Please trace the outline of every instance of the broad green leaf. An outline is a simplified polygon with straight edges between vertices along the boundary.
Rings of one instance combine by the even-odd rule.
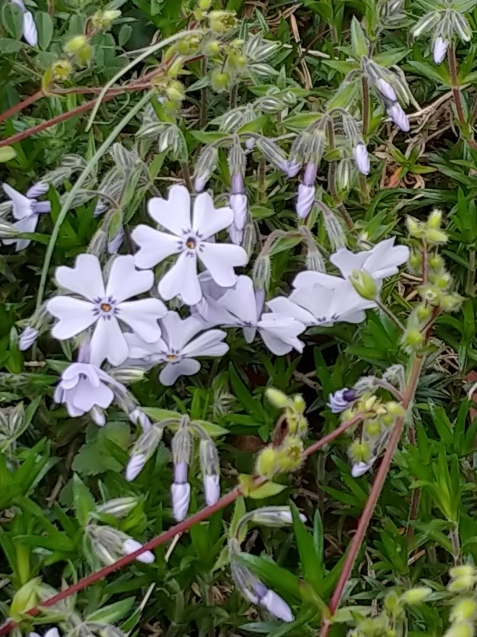
[[[365,34],[356,16],[353,16],[351,23],[351,41],[353,50],[357,57],[362,57],[368,55],[368,46]]]
[[[17,153],[14,148],[13,148],[9,146],[5,146],[1,148],[0,149],[0,163],[4,163],[9,161],[13,159],[17,156]]]
[[[321,594],[321,585],[324,572],[323,555],[316,552],[313,537],[308,531],[304,523],[301,519],[297,508],[294,503],[290,503],[291,510],[293,518],[293,527],[299,553],[302,570],[304,579],[312,585],[317,594]]]
[[[256,488],[253,488],[248,494],[250,498],[255,499],[265,499],[276,495],[282,492],[287,486],[272,482],[270,481]]]
[[[241,553],[233,558],[241,563],[251,571],[270,588],[279,594],[285,596],[290,596],[298,600],[301,598],[299,578],[291,572],[281,567],[273,561],[257,556],[245,553]]]
[[[87,621],[92,622],[98,622],[108,624],[114,624],[117,622],[132,609],[136,602],[135,597],[130,597],[111,604],[97,610],[87,617]]]
[[[38,34],[38,41],[40,48],[44,50],[48,49],[52,39],[54,27],[52,17],[46,12],[35,12],[35,22],[37,26]]]

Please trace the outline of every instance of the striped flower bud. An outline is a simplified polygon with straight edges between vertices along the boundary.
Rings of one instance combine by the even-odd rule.
[[[354,389],[342,388],[344,389],[339,390],[334,393],[329,395],[328,400],[328,406],[332,413],[340,413],[345,410],[348,409],[351,404],[354,403],[358,396]]]
[[[140,549],[143,545],[139,542],[131,538],[129,538],[124,541],[122,546],[124,554],[128,555]],[[136,560],[141,562],[150,564],[154,562],[155,558],[154,554],[150,551],[145,551],[136,557]]]
[[[370,171],[370,162],[368,153],[366,147],[364,143],[360,142],[354,147],[352,151],[356,166],[359,171],[364,175],[368,175]]]
[[[188,511],[190,499],[190,485],[188,482],[188,465],[190,460],[191,450],[191,438],[189,428],[190,421],[188,417],[183,417],[178,430],[172,440],[172,456],[174,467],[174,481],[171,487],[171,495],[173,511],[175,519],[179,522],[183,520],[186,516]]]
[[[254,523],[272,527],[279,527],[293,524],[293,519],[290,507],[286,506],[267,506],[255,510],[251,516],[250,521]],[[298,515],[303,522],[307,521],[306,517],[302,514]]]
[[[403,110],[399,103],[396,102],[386,108],[386,112],[395,124],[404,132],[408,132],[410,129],[410,125],[407,116]]]
[[[397,102],[397,97],[396,93],[394,89],[388,81],[380,77],[376,82],[376,87],[378,91],[382,97],[393,102]]]
[[[156,423],[149,428],[145,430],[141,436],[137,440],[133,447],[130,455],[130,459],[126,468],[126,480],[131,481],[139,475],[148,459],[153,455],[162,438],[164,429],[170,421],[166,420],[161,423]]]
[[[194,175],[194,189],[198,192],[202,192],[216,167],[218,160],[218,147],[210,145],[204,147],[198,158]]]
[[[444,39],[440,36],[435,39],[433,46],[433,59],[436,64],[440,64],[446,58],[447,50],[449,45],[449,41]]]
[[[27,326],[22,332],[20,336],[18,346],[20,351],[24,351],[30,348],[36,341],[39,335],[39,331],[31,326]]]
[[[215,504],[220,497],[220,481],[219,474],[220,470],[218,452],[215,444],[211,437],[202,430],[201,433],[201,439],[199,449],[199,454],[201,470],[203,476],[205,500],[208,506]]]

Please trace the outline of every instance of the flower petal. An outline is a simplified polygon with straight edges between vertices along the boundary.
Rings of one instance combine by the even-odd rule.
[[[335,253],[330,256],[330,260],[340,271],[343,277],[349,277],[354,270],[360,270],[370,255],[370,251],[364,251],[357,253],[352,252],[346,248],[339,248]]]
[[[115,317],[111,317],[108,321],[103,318],[99,319],[95,328],[91,341],[91,362],[99,367],[106,358],[112,366],[118,366],[122,364],[128,356],[129,350],[126,340]]]
[[[13,203],[13,216],[18,220],[22,219],[32,214],[32,201],[12,187],[4,182],[3,189],[5,193]]]
[[[246,251],[241,247],[233,244],[218,244],[205,242],[200,244],[199,258],[207,269],[215,282],[222,287],[231,287],[237,282],[237,276],[234,271],[234,267],[243,266],[247,264],[248,258]]]
[[[282,297],[277,297],[266,303],[267,306],[273,313],[282,315],[296,319],[305,325],[313,325],[315,321],[313,314],[308,310],[298,305],[288,298],[281,296]]]
[[[178,313],[174,311],[169,311],[161,321],[161,326],[163,329],[163,337],[166,342],[169,349],[173,349],[182,352],[183,348],[191,339],[204,330],[204,325],[202,321],[193,316],[182,319]]]
[[[183,302],[188,305],[194,305],[199,302],[202,297],[202,291],[197,273],[197,263],[196,254],[192,252],[183,252],[172,266],[159,282],[158,289],[159,293],[165,300],[169,300],[179,295]]]
[[[152,343],[159,340],[161,336],[161,330],[157,321],[166,315],[167,309],[163,303],[157,299],[151,298],[121,303],[118,308],[118,318],[123,321],[142,339],[148,343]]]
[[[116,257],[111,267],[106,288],[106,296],[112,296],[117,303],[119,303],[134,296],[150,290],[154,282],[154,276],[152,271],[138,271],[135,266],[135,260],[133,256],[129,255],[125,256],[120,256]]]
[[[294,288],[309,288],[316,285],[319,285],[325,288],[334,289],[344,280],[340,277],[334,276],[319,272],[313,271],[303,271],[296,276],[292,284]]]
[[[23,36],[27,43],[31,46],[37,46],[38,42],[38,34],[37,30],[32,13],[29,11],[25,11],[23,15]]]
[[[182,355],[186,357],[209,356],[222,356],[228,351],[229,347],[227,344],[222,342],[227,335],[225,331],[213,329],[203,333],[188,343],[182,350]]]
[[[193,230],[201,235],[204,240],[212,236],[231,225],[234,219],[234,214],[232,208],[228,207],[224,207],[216,209],[212,198],[209,193],[201,193],[196,198],[194,203],[193,222]]]
[[[223,307],[231,314],[238,319],[238,324],[249,323],[255,326],[258,320],[258,314],[253,284],[252,278],[242,275],[237,278],[237,282],[233,288],[229,288],[225,294],[217,301],[217,305]]]
[[[148,213],[156,222],[174,234],[180,236],[191,229],[191,206],[190,195],[186,187],[179,185],[174,185],[169,190],[167,199],[156,197],[151,199],[148,203]]]
[[[71,389],[77,385],[81,376],[85,376],[93,387],[99,386],[100,380],[98,373],[100,370],[94,365],[87,363],[71,363],[63,372],[61,376],[62,386],[67,389]]]
[[[73,406],[86,412],[90,411],[95,405],[104,409],[109,407],[114,398],[114,393],[107,385],[100,383],[97,387],[93,387],[87,379],[81,379],[76,388],[71,391],[72,395],[72,401]]]
[[[12,224],[19,232],[24,233],[30,233],[35,231],[38,221],[38,216],[34,214],[17,221]],[[15,251],[19,251],[27,248],[31,241],[30,239],[4,239],[3,242],[6,245],[16,244],[15,247]]]
[[[76,259],[75,265],[73,268],[61,266],[56,269],[55,276],[57,282],[59,286],[82,296],[90,300],[105,297],[105,291],[100,263],[96,256],[89,254],[80,254]]]
[[[94,306],[91,303],[70,297],[64,296],[58,296],[47,302],[47,311],[60,321],[54,325],[52,329],[52,337],[62,340],[70,338],[85,330],[93,324],[97,319],[93,311]]]
[[[161,232],[145,225],[139,225],[133,231],[131,235],[134,242],[139,246],[139,250],[134,256],[135,263],[138,268],[147,269],[153,267],[168,257],[179,252],[181,250],[179,241],[176,236]]]
[[[165,386],[172,386],[180,376],[188,376],[195,375],[199,371],[201,366],[200,362],[192,359],[183,359],[175,363],[168,363],[162,370],[159,375],[159,381]]]
[[[304,344],[296,337],[306,330],[306,326],[300,322],[290,318],[271,313],[269,314],[263,314],[258,324],[258,328],[264,342],[273,353],[280,355],[287,353],[293,348],[300,352],[303,352]]]

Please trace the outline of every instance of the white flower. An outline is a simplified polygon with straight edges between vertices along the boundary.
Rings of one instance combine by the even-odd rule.
[[[220,496],[220,478],[216,473],[211,475],[206,475],[204,478],[204,490],[206,505],[210,506],[214,504],[219,500]]]
[[[306,325],[330,326],[338,322],[359,323],[366,319],[364,310],[377,306],[374,302],[364,300],[354,289],[350,282],[339,277],[313,271],[305,271],[296,276],[293,284],[295,288],[288,298],[284,297],[277,297],[266,304],[275,313],[292,317]]]
[[[126,393],[126,388],[97,366],[91,363],[77,362],[69,365],[66,370],[62,373],[60,381],[55,390],[54,399],[56,403],[65,403],[68,412],[71,417],[79,417],[97,407],[104,409],[109,407],[115,397],[113,386],[118,393]],[[105,424],[101,420],[98,424]]]
[[[36,46],[38,42],[38,35],[36,26],[31,12],[27,10],[22,0],[12,0],[13,3],[19,6],[23,14],[23,28],[22,30],[23,36],[27,43],[32,46]]]
[[[226,336],[225,331],[212,329],[205,331],[206,326],[204,322],[193,316],[183,319],[175,311],[169,311],[161,321],[163,333],[162,338],[154,343],[146,343],[136,334],[127,334],[126,337],[129,344],[129,356],[133,359],[142,359],[145,363],[153,365],[161,363],[166,363],[159,376],[159,380],[163,385],[172,386],[181,375],[189,376],[198,373],[201,367],[200,362],[195,358],[206,356],[223,356],[229,349],[228,345],[222,342]]]
[[[396,102],[386,108],[387,113],[394,123],[404,132],[408,132],[410,129],[410,125],[407,116],[403,110],[399,103]]]
[[[188,512],[190,500],[190,485],[187,481],[183,483],[173,483],[171,487],[171,496],[174,516],[177,522],[184,520]]]
[[[370,275],[378,282],[388,277],[398,273],[398,267],[406,262],[409,258],[409,248],[405,246],[394,246],[395,237],[379,242],[370,250],[354,253],[345,248],[340,248],[330,257],[330,261],[339,269],[343,277],[348,278],[352,275],[353,271],[365,270]]]
[[[39,331],[31,326],[27,326],[23,331],[20,336],[19,340],[19,344],[18,344],[20,351],[24,351],[30,348],[37,339],[39,335]]]
[[[369,157],[366,146],[362,143],[358,143],[352,150],[357,169],[364,175],[368,175],[370,171],[370,162]]]
[[[40,214],[49,213],[51,209],[51,202],[37,202],[33,195],[39,196],[47,192],[39,190],[40,182],[29,190],[25,196],[7,184],[3,184],[3,190],[12,202],[12,211],[13,215],[16,220],[12,225],[18,232],[25,233],[33,233],[37,226]],[[3,239],[5,245],[15,244],[15,250],[18,251],[27,248],[31,241],[28,239]]]
[[[340,413],[349,407],[349,405],[355,401],[357,397],[356,391],[352,389],[344,388],[339,390],[334,393],[329,395],[328,401],[328,406],[333,413]]]
[[[444,60],[446,56],[449,43],[448,41],[439,36],[436,39],[433,46],[433,59],[436,64],[440,64]]]
[[[168,312],[161,300],[151,298],[125,302],[129,298],[149,290],[153,284],[153,275],[152,271],[142,272],[136,270],[133,256],[120,256],[115,259],[110,270],[107,284],[105,285],[99,261],[95,255],[83,254],[77,257],[74,268],[60,266],[56,271],[56,280],[60,286],[84,298],[80,299],[70,296],[56,296],[47,303],[47,310],[59,320],[52,330],[53,336],[60,340],[68,339],[95,325],[91,343],[91,360],[99,366],[106,358],[112,365],[117,366],[124,362],[128,355],[128,346],[119,322],[127,324],[140,338],[149,343],[156,341],[161,337],[161,331],[157,321]]]
[[[124,554],[128,555],[143,547],[143,545],[139,542],[131,538],[128,538],[123,543],[123,548]],[[150,551],[146,551],[136,557],[136,560],[141,562],[150,564],[154,562],[155,558],[154,554]]]
[[[236,245],[210,242],[215,234],[231,225],[235,215],[230,207],[216,209],[209,193],[201,193],[194,201],[192,220],[190,194],[184,186],[172,186],[169,191],[169,199],[155,198],[149,201],[148,210],[151,217],[169,232],[162,232],[145,225],[136,226],[131,236],[139,248],[135,256],[136,265],[141,268],[151,268],[168,257],[178,254],[176,261],[159,282],[158,287],[159,292],[164,299],[169,300],[179,295],[185,304],[194,305],[200,301],[202,294],[197,272],[197,258],[207,268],[215,282],[222,287],[230,287],[237,281],[234,267],[246,265],[248,258],[244,249]]]

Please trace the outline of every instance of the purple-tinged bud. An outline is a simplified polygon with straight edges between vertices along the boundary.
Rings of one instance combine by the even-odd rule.
[[[106,423],[106,418],[102,409],[98,407],[94,406],[90,411],[90,414],[92,418],[96,425],[103,427]]]
[[[243,176],[241,172],[234,172],[231,177],[231,194],[242,194],[244,191],[244,183]]]
[[[308,162],[305,168],[302,181],[304,185],[309,186],[314,186],[315,184],[317,173],[317,165],[313,162]]]
[[[366,146],[362,143],[358,143],[352,150],[357,169],[364,175],[368,175],[370,171],[370,162],[369,157]]]
[[[333,413],[339,413],[347,409],[357,398],[357,394],[355,390],[346,388],[337,391],[333,394],[330,394],[328,398],[328,406]]]
[[[392,120],[403,132],[407,132],[410,130],[410,126],[409,121],[405,113],[400,105],[396,102],[386,109],[389,116]]]
[[[229,203],[234,213],[234,219],[233,224],[238,230],[242,231],[245,226],[246,220],[247,220],[248,204],[247,196],[244,194],[231,194],[229,199]]]
[[[186,482],[179,484],[174,483],[171,487],[171,495],[173,511],[174,516],[177,522],[184,520],[188,512],[190,500],[190,484]]]
[[[376,87],[380,94],[385,98],[393,102],[397,102],[397,96],[395,91],[391,84],[382,78],[379,78],[376,83]]]
[[[219,500],[220,496],[220,479],[218,475],[206,475],[204,478],[204,492],[206,504],[210,506],[214,504]]]
[[[207,176],[203,175],[200,176],[195,178],[194,183],[194,188],[196,192],[201,192],[203,191],[208,180],[208,174]]]
[[[146,460],[146,456],[143,454],[132,455],[127,465],[125,476],[127,481],[129,482],[135,479],[139,474],[142,470],[145,464]]]
[[[188,465],[186,461],[182,461],[174,465],[174,482],[178,484],[186,483],[187,481],[188,469]]]
[[[29,199],[34,199],[47,193],[49,189],[49,184],[45,182],[39,181],[29,188],[26,193],[26,197],[31,198]]]
[[[448,41],[439,36],[436,39],[433,46],[433,59],[436,64],[440,64],[444,60],[446,56],[449,43]]]
[[[304,184],[299,184],[298,191],[298,195],[296,205],[296,212],[298,217],[302,219],[306,218],[311,210],[315,199],[315,186],[308,186]]]
[[[285,171],[288,177],[291,178],[295,177],[301,169],[301,163],[298,162],[294,160],[290,160],[287,164],[287,167]]]
[[[151,428],[152,424],[150,420],[146,414],[140,409],[136,407],[136,408],[132,410],[129,414],[129,418],[132,423],[137,425],[138,423],[142,427],[143,431],[147,431]]]
[[[101,199],[98,199],[98,200],[95,207],[94,213],[93,213],[95,217],[100,215],[104,213],[108,208],[108,203]]]
[[[229,236],[229,237],[232,243],[236,245],[242,245],[243,240],[244,236],[244,231],[239,229],[233,224],[227,228]]]
[[[131,538],[128,539],[123,542],[123,550],[126,555],[128,555],[140,549],[143,545],[139,542]],[[146,551],[136,557],[136,560],[141,562],[150,564],[154,562],[155,558],[154,554],[150,551]]]
[[[19,346],[20,351],[24,351],[30,348],[37,339],[39,335],[39,331],[36,329],[29,326],[23,330],[20,336],[19,341],[18,348]]]
[[[255,146],[255,138],[251,137],[249,138],[247,138],[245,142],[245,147],[246,145],[247,150],[252,151]]]
[[[291,622],[294,620],[294,616],[288,604],[276,593],[269,588],[266,593],[260,599],[260,605],[267,609],[271,615],[285,622]]]
[[[107,248],[109,254],[117,254],[123,242],[124,236],[124,232],[121,227],[119,231],[112,240],[108,241]]]

